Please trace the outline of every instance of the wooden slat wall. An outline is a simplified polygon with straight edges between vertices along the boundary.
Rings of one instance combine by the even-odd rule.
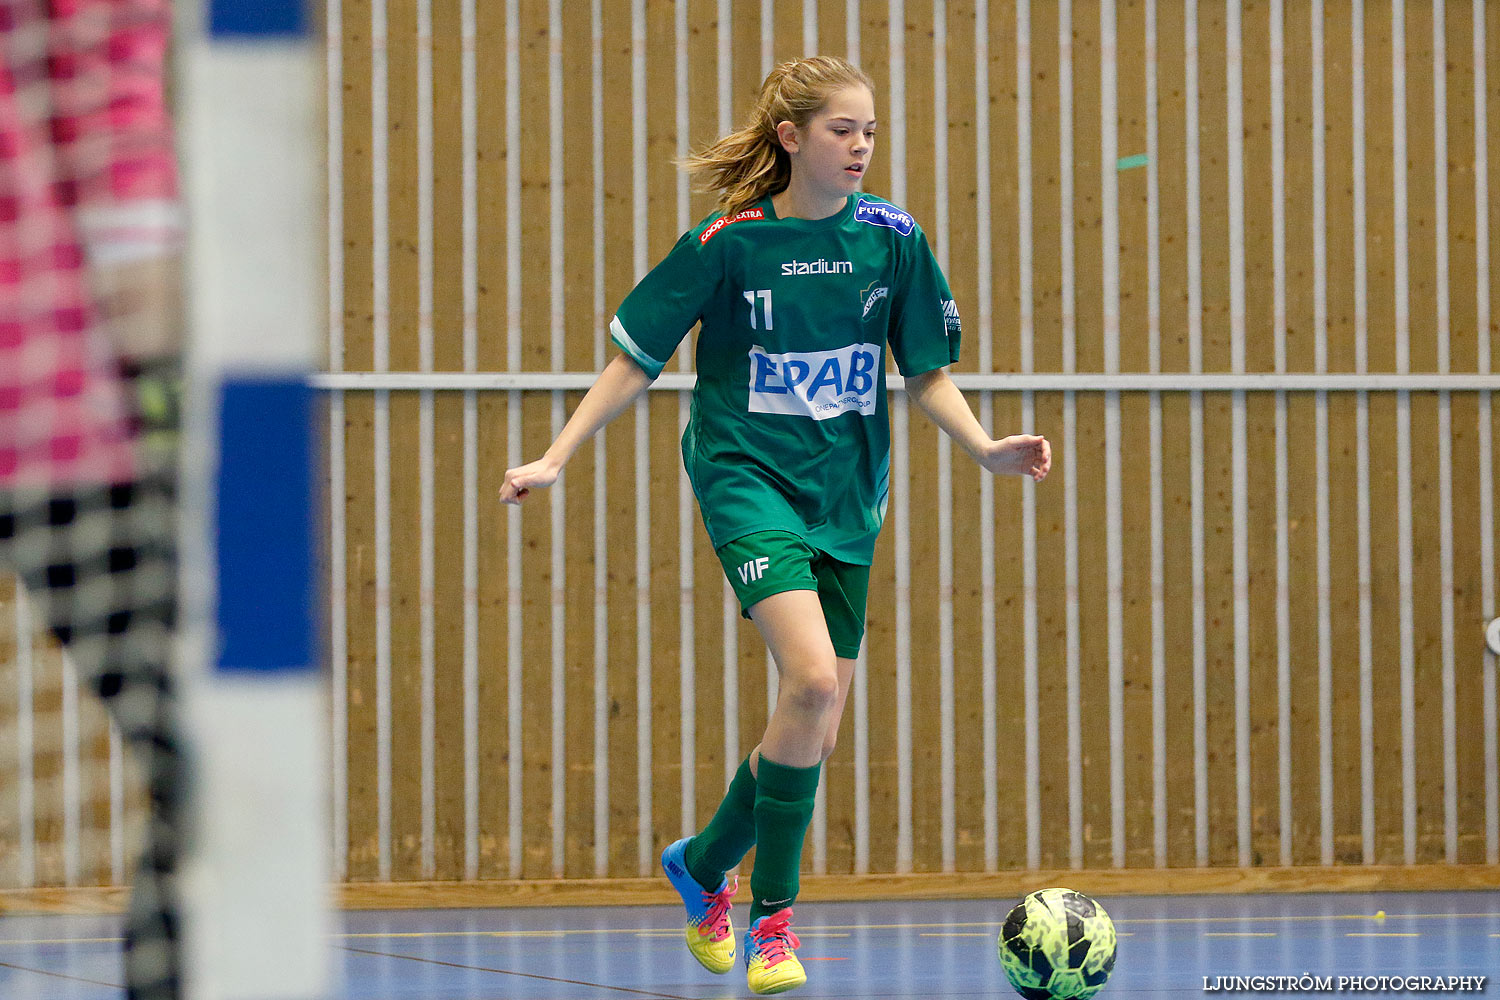
[[[125,752],[100,700],[77,685],[75,672],[54,640],[41,628],[32,604],[21,600],[14,578],[0,575],[0,662],[6,665],[0,681],[0,811],[0,889],[117,885],[141,844],[144,798],[140,770],[133,757]]]
[[[1313,4],[1019,1],[816,2],[685,3],[686,146],[701,145],[744,114],[770,60],[819,51],[855,55],[875,80],[883,130],[867,188],[898,192],[942,250],[967,328],[961,372],[976,372],[986,336],[991,372],[1020,370],[1024,314],[1033,317],[1035,371],[1103,371],[1105,316],[1118,309],[1122,371],[1151,368],[1150,229],[1156,219],[1160,371],[1190,371],[1190,328],[1202,325],[1202,371],[1232,370],[1232,150],[1242,155],[1246,370],[1276,371],[1275,331],[1284,323],[1286,371],[1314,371],[1323,337],[1329,371],[1395,372],[1403,324],[1411,372],[1440,371],[1440,331],[1453,373],[1478,371],[1480,278],[1473,159],[1495,155],[1496,18],[1485,22],[1487,149],[1476,149],[1471,6],[1441,6],[1446,150],[1434,145],[1434,7],[1324,2],[1321,59],[1314,59]],[[1204,745],[1195,742],[1191,396],[1122,394],[1119,746],[1111,738],[1105,394],[1036,393],[1035,426],[1055,443],[1054,477],[1035,490],[1041,866],[1170,866],[1315,864],[1496,861],[1486,829],[1483,626],[1478,393],[1286,394],[1286,522],[1276,515],[1276,394],[1202,395]],[[435,587],[420,586],[419,394],[390,393],[390,590],[376,587],[375,459],[379,436],[372,393],[346,393],[348,632],[348,879],[640,876],[665,843],[703,822],[766,721],[765,651],[748,623],[724,617],[722,577],[693,511],[688,595],[681,590],[679,397],[654,392],[568,467],[557,523],[544,495],[512,515],[493,502],[502,469],[540,454],[556,430],[552,392],[478,393],[478,733],[472,758],[463,747],[462,399],[435,395]],[[462,254],[461,3],[431,0],[431,42],[417,34],[418,0],[346,0],[342,7],[344,371],[374,371],[377,329],[388,328],[390,369],[418,370],[421,326],[430,320],[436,371],[462,371],[462,269],[476,269],[479,371],[594,371],[612,308],[710,202],[697,193],[678,209],[677,5],[663,0],[585,4],[487,3],[477,5],[477,260]],[[944,591],[935,430],[913,414],[907,441],[910,581],[896,580],[897,533],[887,524],[872,580],[867,661],[868,761],[856,761],[853,699],[826,779],[826,835],[806,852],[829,872],[901,872],[896,603],[910,584],[911,871],[986,869],[980,473],[960,454],[952,460],[951,593]],[[993,489],[997,717],[996,868],[1025,867],[1022,500],[1025,483],[1004,480]],[[1313,451],[1321,407],[1329,426],[1330,856],[1324,856],[1319,666],[1318,480]],[[433,314],[420,312],[418,54],[432,51]],[[1248,632],[1236,639],[1233,427],[1238,404],[1246,422]],[[1153,721],[1152,478],[1163,490],[1164,730]],[[1276,259],[1272,24],[1284,24],[1284,247]],[[1159,151],[1154,205],[1144,166],[1117,170],[1119,251],[1105,245],[1105,157],[1145,153],[1153,116]],[[387,22],[386,163],[372,161],[372,16]],[[1402,633],[1399,432],[1409,420],[1411,634]],[[1020,279],[1017,139],[1029,127],[1032,277]],[[1077,602],[1079,786],[1069,786],[1069,596]],[[1445,736],[1443,521],[1451,525],[1452,730]],[[421,607],[433,614],[434,746],[423,747]],[[1281,762],[1278,601],[1288,608],[1289,762]],[[1313,102],[1326,120],[1325,229],[1315,230]],[[690,597],[694,729],[684,734],[680,692],[685,596]],[[951,598],[953,719],[944,719],[938,668],[945,598]],[[382,793],[378,675],[390,656],[389,789]],[[549,124],[551,45],[560,47],[560,149]],[[1440,510],[1440,421],[1448,419],[1452,512]],[[1019,394],[993,395],[995,429],[1021,429]],[[1164,748],[1164,839],[1158,856],[1154,746]],[[602,691],[595,687],[595,600],[606,601]],[[1119,72],[1105,80],[1102,17],[1113,14]],[[1018,43],[1028,43],[1031,106],[1016,105]],[[465,829],[465,769],[477,767],[478,830]],[[603,503],[604,590],[595,591],[595,503]],[[725,669],[736,701],[737,746],[724,747]],[[1314,257],[1326,245],[1326,329],[1320,330]],[[976,31],[983,27],[989,95],[976,100]],[[945,225],[934,168],[939,128],[947,146]],[[989,217],[975,213],[980,156],[988,156]],[[430,758],[433,815],[425,848],[421,775]],[[1162,467],[1148,462],[1153,404],[1161,411]],[[1238,835],[1241,767],[1251,807],[1248,845]],[[1404,787],[1403,721],[1411,725],[1415,787]],[[1397,84],[1405,98],[1404,170],[1397,163]],[[1119,148],[1104,148],[1101,114],[1113,102]],[[1278,531],[1286,533],[1287,591],[1277,593]],[[1114,802],[1109,764],[1123,755],[1124,801]],[[1368,495],[1360,496],[1360,427],[1367,426]],[[597,698],[603,697],[605,761],[595,756]],[[1067,534],[1074,532],[1079,577],[1069,595]],[[377,254],[390,277],[388,302],[374,295]],[[1119,267],[1119,305],[1104,300],[1109,266]],[[1189,205],[1188,156],[1195,147],[1199,202]],[[375,621],[389,607],[390,648],[381,651]],[[608,763],[604,816],[595,816],[596,782]],[[650,545],[649,578],[637,574],[638,536]],[[1402,704],[1402,656],[1408,657],[1415,697]],[[1236,695],[1249,699],[1248,733],[1237,732]],[[371,200],[377,167],[389,178],[387,201]],[[1064,412],[1077,413],[1072,454],[1064,446]],[[1244,117],[1241,141],[1229,135],[1230,101]],[[951,726],[956,767],[944,768],[943,731]],[[868,861],[855,844],[861,815],[869,822]],[[1402,833],[1408,793],[1415,811],[1415,842]],[[595,496],[595,454],[605,456],[604,497]],[[603,172],[593,166],[594,129],[603,129]],[[1155,54],[1156,107],[1148,102],[1147,62]],[[1076,520],[1065,510],[1066,477],[1076,484]],[[868,764],[868,801],[856,795],[857,771]],[[519,670],[519,713],[511,713],[511,670]],[[519,590],[512,593],[510,552],[520,552]],[[981,241],[991,246],[991,273],[979,274]],[[1124,818],[1123,848],[1111,836],[1116,808]],[[602,120],[592,118],[596,59]],[[1236,643],[1249,672],[1236,689]],[[1237,56],[1244,90],[1229,91]],[[390,237],[375,245],[377,212]]]
[[[340,0],[332,53],[339,63],[340,348],[334,370],[594,372],[607,357],[605,326],[617,302],[711,201],[682,191],[670,160],[742,119],[769,64],[813,50],[852,56],[875,78],[882,129],[868,189],[901,196],[943,256],[966,326],[961,372],[1104,371],[1107,318],[1118,316],[1121,371],[1191,372],[1201,333],[1201,371],[1230,372],[1238,330],[1248,372],[1291,372],[1490,371],[1496,286],[1485,271],[1500,215],[1494,168],[1500,143],[1500,20],[1482,3],[1073,0],[677,0]],[[1217,865],[1306,866],[1500,862],[1493,724],[1495,663],[1478,638],[1494,607],[1492,476],[1497,420],[1486,393],[1147,393],[1039,392],[1026,397],[1056,456],[1049,482],[994,481],[986,504],[976,467],[952,454],[950,520],[940,519],[939,434],[918,414],[908,421],[905,535],[888,522],[872,577],[862,733],[851,696],[805,865],[826,874]],[[755,628],[724,607],[725,584],[681,479],[679,394],[657,391],[577,455],[559,489],[513,512],[493,501],[504,468],[542,453],[579,392],[342,393],[344,632],[340,875],[351,881],[642,876],[663,844],[703,824],[767,721],[768,665]],[[108,743],[98,706],[80,697],[78,735],[65,744],[61,657],[34,639],[34,823],[24,866],[18,793],[0,801],[0,881],[6,886],[107,883],[131,849],[140,790],[127,766],[124,817],[111,816]],[[1038,785],[1026,786],[1025,635],[1028,598],[1036,610]],[[1022,393],[974,393],[999,432],[1022,429]],[[1106,418],[1119,405],[1120,505],[1110,511]],[[12,589],[0,583],[0,662],[15,663]],[[16,671],[0,685],[0,732],[21,732]],[[431,461],[431,577],[423,574],[423,454]],[[986,674],[993,672],[996,775],[985,776]],[[1035,501],[1035,590],[1028,594],[1022,511]],[[993,525],[993,599],[987,609],[979,526]],[[1277,512],[1277,428],[1286,440],[1285,520]],[[1236,608],[1235,532],[1245,543],[1245,606]],[[62,795],[64,749],[79,760],[76,799]],[[1247,518],[1236,525],[1235,463],[1245,470]],[[943,696],[943,635],[951,635],[951,703]],[[1152,538],[1151,491],[1161,490],[1161,535]],[[901,600],[910,618],[908,654],[896,635]],[[1327,477],[1318,472],[1318,428],[1327,429]],[[1121,588],[1108,585],[1112,543],[1120,554]],[[1160,465],[1149,460],[1152,422],[1161,427]],[[1248,841],[1241,836],[1241,775],[1249,801]],[[1117,148],[1107,149],[1104,113],[1113,106]],[[1246,429],[1243,454],[1232,443],[1238,406]],[[692,370],[689,342],[672,370]],[[1240,223],[1230,177],[1242,177]]]

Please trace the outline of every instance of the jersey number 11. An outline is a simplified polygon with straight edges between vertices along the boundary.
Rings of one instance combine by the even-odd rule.
[[[756,305],[757,298],[761,301],[764,318],[764,329],[772,330],[772,294],[770,289],[765,290],[744,290],[743,295],[750,305],[750,322],[752,330],[759,329],[757,316]]]

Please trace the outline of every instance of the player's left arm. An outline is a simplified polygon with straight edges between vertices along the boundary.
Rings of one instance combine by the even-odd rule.
[[[905,378],[906,389],[913,402],[945,433],[969,454],[979,465],[992,473],[1026,475],[1039,482],[1048,474],[1051,462],[1050,444],[1043,436],[1022,434],[994,440],[979,422],[960,391],[949,376],[945,366]]]
[[[76,78],[59,85],[59,109],[78,138],[66,150],[78,181],[77,219],[88,262],[96,309],[118,356],[128,370],[147,369],[175,360],[182,347],[182,256],[185,228],[179,195],[172,125],[166,91],[172,8],[169,0],[84,0],[53,21],[64,44],[82,67]]]

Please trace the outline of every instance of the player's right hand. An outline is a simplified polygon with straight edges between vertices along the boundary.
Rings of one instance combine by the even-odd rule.
[[[549,487],[555,483],[561,471],[551,460],[544,458],[517,468],[506,470],[499,493],[499,498],[502,503],[518,505],[527,497],[532,489]]]

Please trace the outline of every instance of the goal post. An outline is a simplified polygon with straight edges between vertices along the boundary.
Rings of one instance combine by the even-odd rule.
[[[188,0],[179,24],[184,179],[190,216],[189,269],[190,335],[183,461],[183,636],[186,716],[195,747],[196,830],[184,873],[185,974],[189,997],[308,1000],[325,995],[329,981],[327,711],[318,620],[316,423],[309,379],[323,340],[325,260],[320,27],[307,0]]]

